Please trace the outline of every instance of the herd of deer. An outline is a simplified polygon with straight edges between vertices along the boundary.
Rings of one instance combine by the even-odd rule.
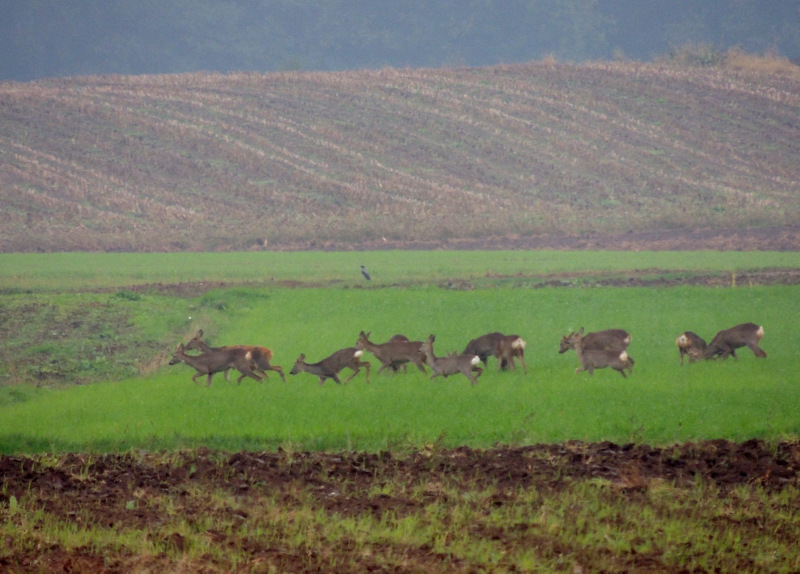
[[[396,335],[382,345],[369,340],[369,333],[361,331],[354,347],[343,348],[317,363],[306,363],[304,354],[300,355],[289,374],[295,375],[304,372],[317,376],[321,386],[328,378],[341,385],[339,374],[346,367],[353,372],[343,383],[349,382],[363,369],[368,383],[371,364],[361,358],[366,350],[382,363],[378,373],[388,369],[395,372],[406,367],[410,363],[426,374],[425,364],[432,370],[431,378],[462,374],[474,385],[484,369],[478,365],[488,366],[488,357],[495,356],[499,370],[514,369],[518,358],[526,374],[527,368],[524,358],[525,341],[518,335],[507,335],[497,332],[487,334],[470,341],[462,353],[453,352],[445,356],[436,356],[433,347],[435,336],[431,335],[424,341],[412,341],[402,335]],[[237,383],[247,376],[261,382],[269,370],[277,372],[285,383],[283,368],[270,363],[274,353],[266,347],[239,345],[220,347],[209,347],[203,340],[201,329],[188,344],[179,344],[169,365],[185,362],[196,370],[193,381],[204,374],[210,387],[214,373],[224,372],[225,380],[229,382],[229,369],[237,369],[240,373]],[[581,366],[575,371],[593,373],[595,369],[610,368],[619,372],[623,378],[632,373],[634,361],[626,351],[633,338],[626,330],[616,329],[587,333],[582,328],[562,338],[559,353],[575,350]],[[686,355],[691,362],[703,359],[736,357],[736,348],[749,347],[757,357],[763,358],[768,355],[758,346],[764,334],[764,327],[751,323],[744,323],[717,333],[709,344],[692,331],[683,332],[676,340],[682,366]],[[201,354],[187,354],[191,350],[199,351]]]

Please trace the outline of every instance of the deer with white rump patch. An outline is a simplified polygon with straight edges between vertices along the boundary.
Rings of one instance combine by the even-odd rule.
[[[201,328],[192,340],[186,345],[186,350],[198,350],[202,352],[220,351],[232,349],[243,349],[250,352],[253,369],[265,377],[267,377],[266,371],[273,371],[278,373],[283,381],[286,382],[282,367],[269,363],[273,357],[273,352],[270,348],[248,345],[236,345],[220,347],[211,347],[204,342],[203,338],[204,334]],[[227,369],[224,374],[226,381],[229,381]]]
[[[576,373],[586,371],[593,375],[594,370],[609,367],[619,372],[626,379],[625,371],[632,375],[632,369],[635,361],[629,356],[626,350],[620,349],[609,350],[608,348],[596,349],[589,349],[584,346],[584,328],[582,327],[578,332],[569,334],[562,342],[562,346],[566,344],[570,348],[575,350],[578,356],[581,365],[576,371]]]
[[[735,350],[744,347],[749,348],[757,358],[767,358],[767,353],[760,348],[759,344],[765,333],[763,326],[748,322],[718,332],[708,345],[696,352],[697,358],[710,359],[718,357],[724,359],[730,356],[737,357]]]
[[[301,354],[289,374],[294,375],[305,372],[319,377],[319,386],[323,385],[325,379],[329,378],[338,384],[343,384],[337,374],[346,367],[354,371],[344,382],[345,385],[357,375],[362,367],[366,370],[366,381],[369,382],[369,376],[371,365],[368,361],[361,361],[360,359],[364,352],[353,347],[349,347],[336,352],[321,361],[311,364],[305,363],[305,354]]]
[[[684,357],[688,355],[690,363],[696,361],[702,358],[707,346],[706,341],[692,331],[684,331],[676,340],[676,345],[678,346],[680,355],[680,364],[684,365]]]
[[[527,369],[524,357],[524,350],[526,346],[526,342],[518,335],[505,335],[499,332],[492,332],[472,340],[467,345],[463,353],[466,354],[474,354],[478,355],[481,362],[488,367],[488,356],[495,356],[498,361],[498,369],[502,370],[506,368],[516,369],[516,365],[514,359],[518,358],[522,364],[524,372],[527,373]]]
[[[414,364],[421,372],[425,373],[424,363],[425,357],[421,350],[422,341],[409,341],[395,340],[380,344],[375,344],[369,340],[370,333],[361,331],[356,344],[357,350],[367,351],[373,354],[382,364],[378,372],[379,373],[385,369],[390,368],[395,371],[400,367],[410,362]]]
[[[619,351],[626,350],[631,342],[632,338],[630,334],[626,331],[621,329],[610,329],[601,331],[588,333],[580,337],[584,350],[602,350]],[[572,332],[569,335],[562,337],[559,353],[562,354],[571,349],[575,349],[574,343],[576,333]],[[583,333],[584,329],[582,327],[579,333]]]
[[[432,333],[420,348],[433,372],[430,378],[432,379],[440,375],[446,378],[450,375],[460,373],[467,377],[473,385],[477,383],[477,378],[482,374],[483,370],[479,365],[480,359],[478,355],[469,353],[456,354],[452,354],[445,357],[436,357],[433,348],[433,344],[435,337]],[[478,374],[473,376],[473,371]]]
[[[173,365],[183,362],[194,368],[198,372],[191,378],[196,384],[198,376],[207,375],[207,386],[211,387],[213,374],[220,372],[225,372],[229,369],[236,368],[241,374],[237,381],[239,385],[244,377],[249,377],[261,382],[261,377],[254,373],[251,365],[252,359],[251,352],[236,348],[217,351],[212,351],[198,355],[186,355],[184,346],[181,342],[177,348],[169,364]]]

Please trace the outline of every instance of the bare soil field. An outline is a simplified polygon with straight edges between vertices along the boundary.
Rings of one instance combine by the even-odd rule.
[[[311,241],[304,247],[334,251],[349,250],[419,249],[424,250],[436,249],[467,250],[507,250],[511,249],[548,250],[690,251],[699,250],[742,251],[800,251],[800,226],[779,226],[774,227],[715,229],[708,228],[678,229],[664,229],[618,233],[599,233],[572,234],[559,233],[536,235],[514,235],[502,237],[485,237],[470,239],[451,239],[444,241],[396,241],[380,240],[364,242],[359,244]]]
[[[570,563],[593,572],[610,563],[593,549],[552,547],[539,523],[520,523],[505,527],[492,526],[489,515],[532,490],[554,496],[584,481],[604,481],[611,496],[632,508],[646,505],[653,486],[665,482],[684,489],[702,482],[721,501],[737,488],[758,488],[774,493],[798,484],[800,445],[791,442],[770,446],[755,440],[737,444],[721,440],[657,448],[638,444],[572,443],[514,448],[423,450],[404,454],[247,452],[229,454],[197,451],[172,454],[64,455],[54,462],[51,457],[3,456],[0,460],[0,500],[7,506],[11,496],[79,528],[92,526],[120,531],[135,530],[166,550],[158,555],[134,556],[95,549],[89,546],[67,549],[57,544],[36,544],[39,525],[31,524],[30,543],[0,552],[0,568],[4,571],[91,572],[178,571],[214,572],[227,571],[330,572],[345,571],[475,571],[475,565],[462,563],[453,555],[435,550],[432,543],[416,546],[385,541],[380,548],[359,545],[345,539],[326,547],[292,546],[278,536],[256,535],[257,528],[268,530],[262,510],[278,501],[283,512],[310,512],[334,522],[362,516],[399,518],[424,514],[427,506],[435,505],[442,512],[469,499],[469,493],[492,492],[474,508],[474,531],[466,535],[486,539],[508,550],[530,544],[547,561],[559,554],[569,557]],[[191,544],[185,524],[223,550],[228,547],[246,557],[237,566],[211,554],[186,562],[180,555]],[[611,563],[617,571],[679,571],[661,560],[658,552],[631,553]],[[753,563],[745,559],[731,571],[753,571]],[[515,571],[514,564],[495,564],[497,569]]]

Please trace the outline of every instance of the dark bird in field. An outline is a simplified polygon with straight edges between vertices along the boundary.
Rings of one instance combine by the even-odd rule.
[[[371,280],[371,277],[364,265],[361,265],[361,272],[365,279],[367,280]]]

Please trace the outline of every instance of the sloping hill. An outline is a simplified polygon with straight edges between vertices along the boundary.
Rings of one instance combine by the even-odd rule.
[[[260,248],[342,248],[431,242],[456,245],[491,240],[503,246],[551,235],[620,234],[691,229],[720,230],[769,226],[797,230],[800,221],[800,81],[797,77],[736,71],[728,68],[611,62],[574,66],[545,61],[523,65],[433,70],[394,69],[337,73],[209,74],[121,77],[86,77],[0,85],[0,251],[115,250],[218,250]]]

